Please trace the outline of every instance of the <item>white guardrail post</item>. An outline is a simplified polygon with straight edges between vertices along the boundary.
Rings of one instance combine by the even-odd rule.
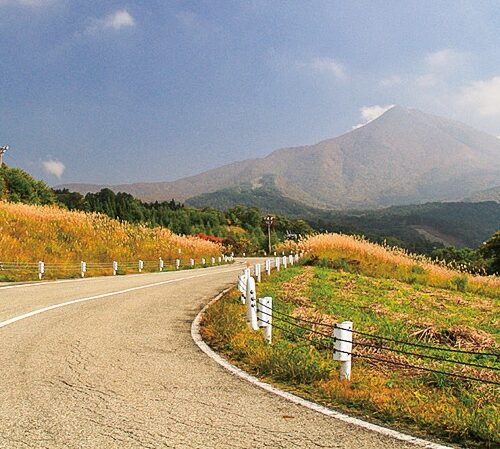
[[[81,261],[80,265],[81,277],[84,278],[87,270],[87,263],[83,261]]]
[[[112,265],[113,271],[113,275],[117,275],[118,267],[118,263],[117,261],[113,261]]]
[[[222,259],[220,255],[218,258],[218,263],[220,264],[222,261]]]
[[[335,325],[333,334],[334,338],[333,360],[340,361],[340,380],[350,380],[351,374],[351,364],[352,342],[352,337],[353,321],[345,321]]]
[[[246,283],[247,275],[245,271],[243,273],[238,276],[238,289],[240,293],[240,299],[242,304],[246,304],[246,290],[247,288]]]
[[[294,264],[294,259],[293,255],[289,255],[289,262],[292,267]]]
[[[144,263],[143,260],[139,260],[138,263],[138,272],[141,273],[144,267]]]
[[[211,264],[214,265],[215,265],[215,257],[211,257]]]
[[[286,269],[287,267],[287,257],[285,256],[283,256],[282,259],[283,268]]]
[[[270,259],[266,259],[265,264],[265,269],[267,273],[268,276],[270,276],[271,272],[271,261]]]
[[[261,264],[255,264],[255,274],[257,282],[260,283],[261,281]]]
[[[201,260],[201,265],[204,266],[206,265],[206,260],[207,259],[203,258]]]
[[[180,259],[176,259],[175,263],[176,269],[177,270],[181,269],[180,268],[180,261],[181,263]]]
[[[258,330],[257,319],[257,312],[256,287],[254,278],[250,275],[247,279],[246,291],[247,319],[250,325],[253,330]]]
[[[43,261],[39,261],[38,266],[38,275],[40,281],[43,277],[45,272],[45,263]]]
[[[195,262],[194,259],[190,259],[190,266],[193,267],[195,266]]]
[[[159,259],[159,271],[162,272],[164,268],[164,262],[162,258],[160,256]]]
[[[268,344],[272,344],[272,297],[263,297],[258,300],[259,305],[258,312],[258,326],[264,329],[264,336]]]
[[[280,258],[278,257],[275,258],[275,263],[276,271],[280,272]]]

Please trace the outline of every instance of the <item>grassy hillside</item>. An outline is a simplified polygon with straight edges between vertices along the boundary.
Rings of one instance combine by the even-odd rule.
[[[203,323],[203,337],[214,347],[243,368],[283,388],[331,407],[424,436],[433,435],[463,447],[492,448],[500,444],[500,387],[485,382],[499,382],[500,358],[475,353],[500,354],[499,316],[500,312],[500,281],[497,277],[479,278],[431,264],[427,261],[350,237],[329,235],[306,240],[301,246],[308,251],[304,265],[280,271],[257,286],[258,297],[269,296],[273,297],[273,346],[265,345],[262,333],[251,331],[246,324],[245,307],[241,305],[237,292],[231,293],[210,309]],[[351,381],[339,381],[338,364],[332,358],[331,326],[344,320],[352,320],[356,331],[364,334],[354,334],[354,355]],[[417,367],[480,379],[476,381],[423,370]],[[420,347],[402,345],[393,339],[426,346]],[[446,352],[442,350],[463,350],[469,353]],[[493,368],[478,368],[474,364]]]
[[[496,276],[483,276],[470,274],[466,271],[459,271],[443,263],[434,262],[424,256],[411,254],[396,247],[383,246],[366,240],[362,238],[338,234],[320,234],[303,240],[297,244],[290,242],[284,244],[278,249],[283,250],[291,249],[303,251],[316,261],[323,262],[332,267],[351,269],[366,275],[400,280],[411,284],[415,283],[435,287],[453,289],[461,291],[472,291],[479,294],[490,295],[500,299],[500,278]]]
[[[222,250],[221,246],[195,237],[181,237],[164,228],[152,228],[114,220],[102,214],[67,211],[56,206],[38,206],[0,202],[0,280],[34,277],[37,273],[28,265],[43,260],[47,265],[47,276],[54,277],[74,275],[78,274],[80,261],[87,261],[89,265],[89,274],[109,274],[112,261],[117,260],[124,271],[128,268],[136,269],[138,260],[142,259],[158,268],[158,258],[173,259],[179,256],[179,248],[183,258],[199,258],[220,255]],[[7,268],[6,262],[15,262],[25,268],[12,271]]]

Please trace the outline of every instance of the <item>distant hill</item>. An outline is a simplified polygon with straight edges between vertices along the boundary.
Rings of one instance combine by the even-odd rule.
[[[127,192],[147,201],[176,199],[182,201],[201,195],[231,188],[271,186],[287,198],[313,206],[339,209],[354,208],[374,208],[392,205],[463,199],[475,192],[500,185],[500,139],[454,121],[396,106],[375,120],[359,128],[335,138],[326,140],[314,145],[278,150],[263,158],[237,162],[190,177],[171,182],[130,184],[109,186],[112,190]],[[74,184],[63,186],[82,192],[100,190],[103,186]]]
[[[500,186],[499,186],[488,189],[477,192],[475,192],[466,198],[465,201],[479,202],[480,201],[494,201],[500,203]]]
[[[429,203],[417,205],[395,206],[379,210],[363,211],[331,211],[323,212],[307,220],[314,228],[338,232],[351,233],[360,233],[374,240],[387,239],[389,243],[398,245],[422,252],[427,252],[434,246],[478,247],[499,229],[500,223],[500,204],[495,202],[481,202],[475,203],[455,202]]]
[[[419,252],[430,252],[435,246],[477,247],[500,227],[500,204],[495,202],[437,202],[414,205],[395,206],[374,210],[328,210],[315,208],[285,197],[268,186],[253,189],[249,186],[243,186],[202,195],[188,200],[188,204],[197,207],[213,207],[224,211],[240,204],[259,208],[266,212],[304,219],[316,230],[326,230],[336,232],[362,234],[375,241],[383,241]]]
[[[256,207],[268,213],[281,214],[290,217],[297,217],[304,218],[317,215],[321,210],[308,206],[301,202],[286,197],[271,185],[254,188],[250,185],[243,185],[200,195],[187,200],[186,204],[194,207],[201,208],[209,207],[221,210],[227,210],[236,206],[241,205],[252,207]]]

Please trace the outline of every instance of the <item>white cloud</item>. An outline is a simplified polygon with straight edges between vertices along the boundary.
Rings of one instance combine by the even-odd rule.
[[[307,66],[318,72],[327,73],[333,74],[338,80],[343,80],[347,78],[346,70],[345,65],[333,58],[325,57],[318,57],[308,64],[304,64]]]
[[[403,84],[403,79],[399,76],[395,75],[383,79],[379,82],[379,86],[385,88],[397,86]]]
[[[361,117],[364,121],[364,122],[353,126],[352,129],[357,129],[376,119],[390,109],[396,105],[390,105],[382,106],[378,105],[368,106],[364,106],[360,109],[360,113]]]
[[[433,74],[428,73],[428,74],[421,75],[416,78],[415,81],[418,87],[425,88],[430,88],[434,87],[439,83],[439,79]]]
[[[500,75],[487,80],[482,80],[474,81],[463,89],[462,90],[458,97],[458,104],[462,107],[472,111],[483,117],[489,117],[498,116],[500,119]]]
[[[98,19],[94,18],[90,22],[85,31],[90,34],[94,34],[102,30],[112,29],[113,30],[119,30],[123,28],[130,27],[134,27],[136,23],[132,15],[125,9],[121,9],[114,12],[102,18]]]
[[[46,172],[51,175],[55,176],[60,179],[64,172],[66,167],[65,166],[61,161],[55,160],[48,160],[42,162],[43,167]]]
[[[448,49],[442,49],[434,52],[428,53],[425,57],[425,62],[430,68],[435,69],[448,68],[464,62],[466,54],[454,49],[446,48]]]

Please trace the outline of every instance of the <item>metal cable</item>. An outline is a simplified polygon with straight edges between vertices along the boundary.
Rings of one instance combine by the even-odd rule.
[[[335,341],[339,341],[354,344],[352,345],[388,351],[421,358],[444,362],[485,369],[500,371],[500,368],[468,362],[449,359],[441,357],[411,352],[389,347],[379,346],[367,343],[359,342],[354,342],[347,340],[338,338],[312,329],[306,328],[290,321],[277,317],[273,317],[276,319],[312,333],[317,334]],[[272,315],[260,309],[257,310],[268,316],[272,317]],[[262,306],[264,304],[258,304]]]
[[[393,342],[399,344],[433,350],[442,351],[465,354],[485,356],[500,358],[500,353],[490,353],[474,351],[468,351],[456,349],[433,346],[410,342],[381,336],[350,329],[343,329],[352,333],[364,336],[378,339]],[[264,305],[267,308],[283,316],[312,325],[317,325],[325,327],[333,327],[330,324],[308,320],[299,317],[295,317],[276,310]],[[333,326],[338,328],[337,324]]]
[[[336,350],[336,351],[354,356],[354,357],[358,357],[385,363],[403,367],[410,368],[433,373],[451,376],[457,378],[500,386],[500,382],[492,381],[464,375],[443,371],[433,369],[405,363],[401,362],[393,361],[385,359],[367,355]],[[289,330],[283,327],[278,326],[273,323],[273,327],[274,327],[290,334],[311,344],[309,340],[304,339],[304,337]],[[326,345],[322,345],[324,349],[332,349]]]

